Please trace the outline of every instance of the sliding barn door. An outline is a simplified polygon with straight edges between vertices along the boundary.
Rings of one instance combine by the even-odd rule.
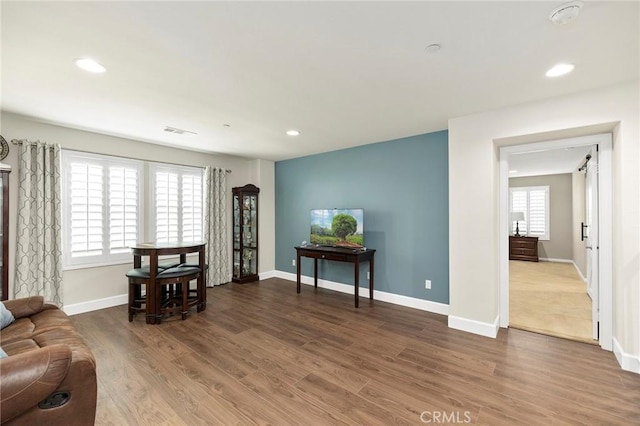
[[[591,158],[587,163],[586,174],[585,192],[586,212],[586,220],[584,232],[585,240],[586,260],[588,292],[592,300],[592,306],[593,340],[599,340],[599,275],[598,271],[599,261],[598,222],[598,153],[597,146],[594,146],[590,152]]]

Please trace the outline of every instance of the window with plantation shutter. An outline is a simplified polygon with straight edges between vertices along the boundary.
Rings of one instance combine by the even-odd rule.
[[[542,186],[540,187],[524,187],[510,188],[510,202],[511,212],[523,212],[526,220],[517,222],[520,235],[537,237],[541,240],[549,240],[549,186]],[[511,234],[515,233],[517,223],[513,221]]]
[[[156,242],[168,242],[172,241],[193,242],[203,241],[203,174],[201,168],[186,167],[163,164],[151,164],[150,169],[151,177],[152,199],[151,205],[153,209],[150,233]]]
[[[63,200],[62,213],[64,226],[63,235],[63,264],[66,269],[113,264],[131,260],[129,246],[142,238],[141,202],[143,162],[100,155],[63,150],[62,155],[63,174],[62,179]]]

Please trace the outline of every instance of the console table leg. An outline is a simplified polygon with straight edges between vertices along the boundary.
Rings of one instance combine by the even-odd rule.
[[[359,263],[356,259],[355,264],[355,275],[354,279],[355,295],[355,307],[358,308],[359,306]]]
[[[300,261],[301,259],[299,254],[298,253],[296,262],[297,270],[297,293],[300,293],[301,287],[301,268]]]
[[[374,257],[372,256],[369,262],[370,281],[369,285],[370,299],[373,300],[374,288]]]
[[[314,258],[314,287],[317,288],[318,286],[318,259],[316,258]]]

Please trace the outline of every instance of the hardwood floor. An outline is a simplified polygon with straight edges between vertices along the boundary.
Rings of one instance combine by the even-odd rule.
[[[640,424],[640,375],[621,371],[613,355],[594,346],[512,329],[501,330],[495,340],[447,328],[447,317],[362,298],[359,309],[354,309],[352,296],[304,285],[299,296],[293,282],[274,278],[257,283],[228,285],[208,289],[208,310],[181,321],[179,316],[165,320],[160,326],[147,325],[141,315],[129,324],[125,305],[71,317],[97,357],[98,385],[97,425],[249,425],[253,424],[296,425],[354,424],[365,425],[468,423],[492,425],[507,424]]]
[[[591,300],[586,291],[586,284],[581,278],[572,264],[555,262],[541,262],[509,261],[510,285],[509,289],[510,327],[594,344],[598,343],[592,339],[592,323]]]

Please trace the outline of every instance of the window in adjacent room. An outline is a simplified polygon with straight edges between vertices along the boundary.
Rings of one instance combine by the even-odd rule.
[[[150,233],[154,241],[159,242],[177,241],[188,242],[201,242],[203,238],[203,168],[178,166],[167,164],[152,163],[150,167],[151,214]]]
[[[518,187],[510,188],[510,206],[512,212],[523,212],[526,220],[518,222],[519,231],[520,235],[537,237],[541,240],[549,240],[549,186],[539,186],[537,187]],[[515,234],[516,224],[515,221],[512,225],[512,234]]]
[[[62,183],[63,255],[63,265],[66,269],[131,262],[130,246],[142,238],[142,205],[143,161],[66,150],[62,150]]]

